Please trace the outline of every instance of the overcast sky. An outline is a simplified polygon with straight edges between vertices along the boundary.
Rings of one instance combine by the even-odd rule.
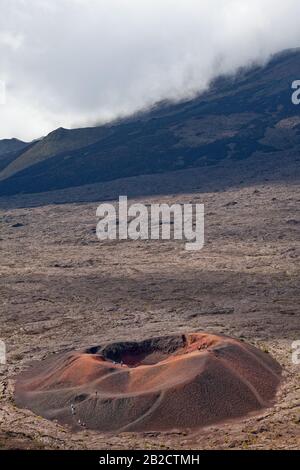
[[[55,128],[81,126],[105,121],[147,107],[161,99],[176,100],[191,96],[207,87],[213,77],[221,73],[234,73],[238,67],[267,60],[271,54],[286,48],[300,46],[300,0],[0,0],[0,79],[6,83],[6,105],[0,104],[0,138],[16,137],[28,140],[47,134]]]

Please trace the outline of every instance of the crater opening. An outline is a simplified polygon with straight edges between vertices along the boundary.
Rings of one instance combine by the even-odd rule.
[[[187,345],[187,339],[185,335],[178,335],[174,336],[158,337],[138,342],[118,342],[107,345],[103,347],[99,346],[93,347],[87,350],[87,353],[95,355],[102,356],[105,361],[109,361],[115,364],[120,364],[128,367],[133,368],[143,365],[154,365],[167,359],[171,356],[180,353]]]

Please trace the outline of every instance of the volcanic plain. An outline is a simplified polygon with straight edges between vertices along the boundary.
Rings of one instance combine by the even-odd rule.
[[[1,249],[0,290],[2,302],[0,336],[7,344],[7,364],[0,366],[0,448],[77,449],[291,449],[299,448],[299,366],[292,362],[292,343],[300,338],[299,303],[299,187],[292,182],[267,181],[259,183],[236,184],[223,189],[205,191],[197,190],[136,198],[134,202],[200,202],[205,204],[206,222],[206,237],[204,250],[192,253],[185,251],[183,243],[178,241],[141,241],[99,242],[95,234],[97,205],[102,201],[101,190],[96,201],[97,187],[93,190],[93,201],[54,203],[55,196],[34,196],[34,207],[28,197],[19,196],[12,199],[1,199]],[[77,428],[55,416],[45,416],[44,408],[37,406],[34,411],[19,403],[15,393],[16,377],[26,375],[33,363],[46,364],[58,357],[95,346],[120,342],[142,342],[150,338],[192,334],[201,332],[229,337],[258,349],[262,355],[280,364],[281,381],[272,403],[253,412],[191,428],[188,423],[173,429],[159,429],[155,426],[112,429]],[[126,358],[125,369],[137,370]]]

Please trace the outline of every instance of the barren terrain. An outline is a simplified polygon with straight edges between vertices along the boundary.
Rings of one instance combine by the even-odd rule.
[[[102,449],[294,449],[300,446],[299,419],[300,390],[299,379],[300,368],[292,363],[292,342],[300,338],[299,303],[299,187],[291,181],[287,184],[274,181],[227,188],[221,191],[198,192],[140,198],[147,202],[204,202],[206,215],[206,247],[200,252],[186,252],[182,242],[148,241],[99,242],[95,236],[97,202],[37,205],[37,195],[34,200],[37,207],[26,207],[23,199],[1,200],[1,260],[0,277],[1,315],[0,336],[8,346],[8,361],[6,366],[0,366],[0,448]],[[276,405],[258,415],[196,431],[108,434],[85,430],[74,433],[71,429],[34,415],[31,411],[20,409],[14,404],[14,376],[27,368],[33,360],[42,360],[53,353],[85,348],[106,341],[138,340],[166,334],[188,333],[201,330],[232,336],[249,343],[272,355],[284,368],[282,385],[279,390]]]

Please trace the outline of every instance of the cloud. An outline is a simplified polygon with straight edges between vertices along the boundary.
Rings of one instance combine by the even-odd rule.
[[[6,106],[0,105],[0,138],[16,136],[28,140],[44,135],[59,126],[72,127],[102,122],[143,109],[162,99],[178,100],[192,96],[206,88],[214,77],[221,73],[234,73],[239,67],[248,65],[254,62],[263,63],[275,52],[300,45],[300,0],[145,0],[0,0],[0,79],[6,82],[7,97]]]

